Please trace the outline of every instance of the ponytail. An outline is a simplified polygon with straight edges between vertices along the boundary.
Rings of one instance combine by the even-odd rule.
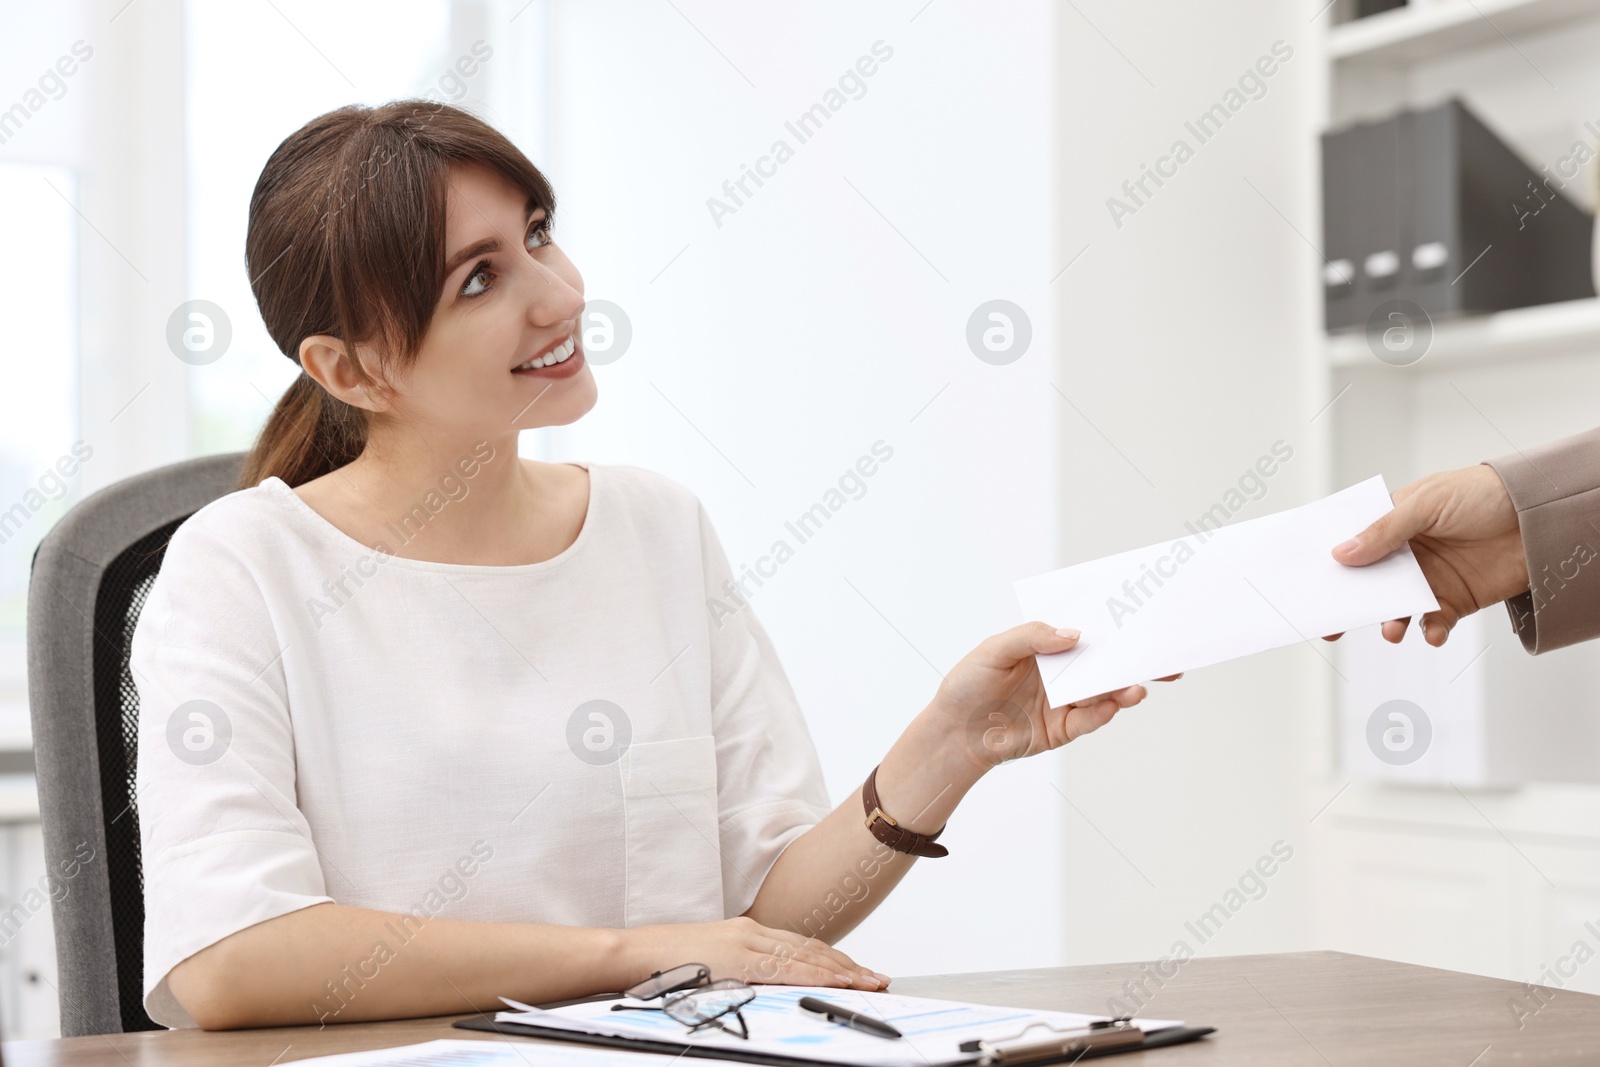
[[[366,413],[332,396],[319,383],[302,371],[280,398],[245,461],[236,489],[252,488],[271,476],[277,476],[292,488],[338,469],[358,458],[365,446],[367,434]]]

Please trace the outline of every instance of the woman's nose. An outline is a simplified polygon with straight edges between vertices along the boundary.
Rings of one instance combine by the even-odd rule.
[[[537,325],[548,326],[577,318],[585,304],[580,281],[574,271],[571,279],[542,263],[534,262],[528,296],[530,320]]]

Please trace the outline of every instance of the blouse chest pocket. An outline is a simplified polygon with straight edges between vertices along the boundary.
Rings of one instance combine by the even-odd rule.
[[[626,926],[713,921],[723,918],[722,866],[718,821],[717,764],[714,739],[708,735],[629,745],[619,761],[624,805]]]

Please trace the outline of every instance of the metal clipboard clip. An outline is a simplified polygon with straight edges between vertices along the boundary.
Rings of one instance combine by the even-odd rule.
[[[1094,1051],[1138,1045],[1144,1043],[1145,1033],[1130,1017],[1123,1016],[1094,1022],[1083,1028],[1062,1029],[1043,1022],[1031,1023],[1021,1031],[1004,1039],[962,1042],[961,1051],[980,1054],[975,1062],[986,1067],[1005,1067],[1075,1058]],[[1052,1035],[1048,1039],[1029,1038],[1029,1032],[1037,1029],[1048,1031]]]

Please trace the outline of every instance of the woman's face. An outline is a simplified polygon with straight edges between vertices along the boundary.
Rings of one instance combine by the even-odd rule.
[[[588,411],[596,401],[596,384],[582,352],[579,322],[584,303],[582,276],[554,242],[544,208],[530,211],[526,196],[497,172],[477,164],[452,166],[447,194],[446,279],[418,357],[399,387],[407,421],[418,418],[438,428],[460,430],[476,439],[493,439],[521,429],[571,423]],[[536,360],[546,366],[527,370],[514,370]]]

